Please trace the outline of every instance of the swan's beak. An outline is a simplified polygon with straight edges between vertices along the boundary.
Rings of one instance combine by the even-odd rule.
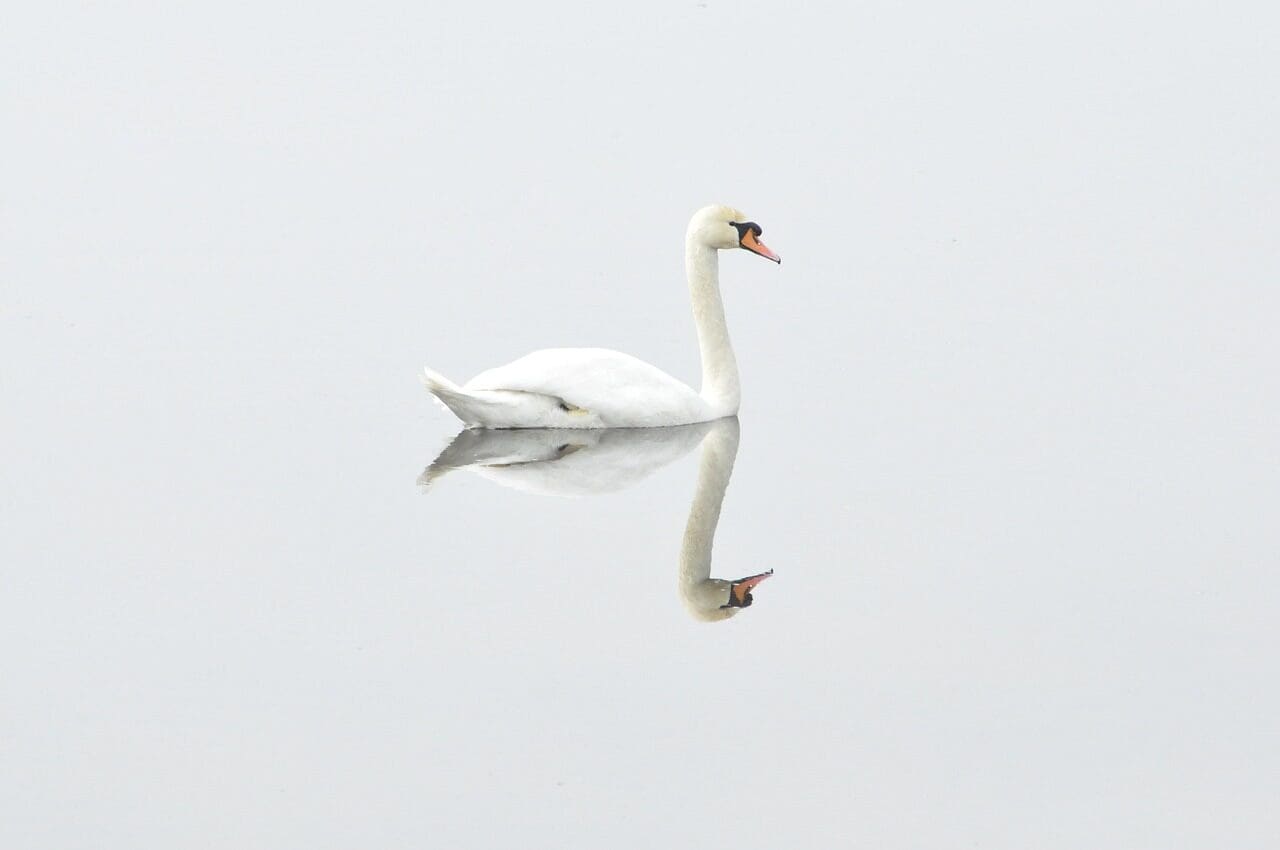
[[[746,607],[751,605],[753,601],[750,591],[755,587],[773,574],[773,569],[763,573],[737,580],[731,583],[730,598],[727,604],[721,607],[729,608],[734,607]]]
[[[740,241],[740,245],[744,248],[779,264],[781,263],[781,258],[758,239],[752,230],[747,230],[743,235]]]

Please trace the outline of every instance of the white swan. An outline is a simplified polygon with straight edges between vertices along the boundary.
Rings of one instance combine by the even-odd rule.
[[[726,619],[753,603],[752,589],[772,574],[772,570],[732,581],[710,577],[714,537],[740,438],[738,420],[732,417],[711,422],[671,428],[568,431],[561,429],[493,430],[462,430],[418,478],[418,484],[427,489],[452,469],[466,469],[505,487],[541,494],[565,496],[593,495],[626,488],[690,451],[700,440],[703,446],[696,489],[689,512],[678,561],[678,588],[683,603],[691,615],[706,622]]]
[[[686,268],[702,361],[702,389],[700,393],[653,366],[628,355],[605,349],[549,349],[534,352],[506,365],[482,372],[461,387],[428,368],[424,370],[424,382],[433,395],[471,428],[579,428],[652,427],[699,423],[737,414],[740,396],[737,366],[727,330],[719,286],[718,250],[741,247],[778,263],[782,260],[759,240],[761,228],[736,209],[717,205],[700,209],[690,220],[686,237]]]

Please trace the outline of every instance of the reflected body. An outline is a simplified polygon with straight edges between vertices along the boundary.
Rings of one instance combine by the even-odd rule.
[[[520,428],[590,429],[628,427],[659,427],[704,422],[738,414],[740,398],[738,369],[729,338],[719,286],[718,251],[741,248],[780,263],[781,259],[760,241],[761,228],[732,207],[713,205],[696,212],[686,232],[686,271],[702,361],[702,388],[699,392],[656,367],[622,352],[591,348],[560,348],[537,351],[508,364],[481,373],[461,387],[427,367],[422,379],[433,396],[471,428],[515,429]]]
[[[577,496],[598,494],[625,489],[689,452],[700,441],[702,447],[698,479],[680,549],[678,574],[680,595],[691,616],[706,621],[724,620],[753,603],[752,589],[772,574],[772,570],[732,581],[710,577],[714,537],[738,448],[739,424],[735,416],[706,423],[658,429],[615,429],[583,432],[563,429],[463,430],[419,476],[418,485],[428,489],[452,469],[466,469],[504,486],[541,495]]]
[[[506,487],[540,495],[577,496],[605,493],[626,489],[692,450],[706,436],[712,422],[657,429],[581,429],[462,430],[418,478],[418,485],[427,488],[452,469],[465,469]]]

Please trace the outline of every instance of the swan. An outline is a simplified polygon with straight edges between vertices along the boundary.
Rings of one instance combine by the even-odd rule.
[[[667,428],[572,431],[561,429],[480,430],[463,429],[418,478],[418,484],[426,490],[452,469],[465,469],[505,487],[538,494],[564,496],[594,495],[626,488],[684,455],[701,442],[702,448],[698,478],[680,549],[678,564],[678,592],[687,611],[696,619],[713,622],[727,619],[753,603],[752,589],[772,574],[771,570],[735,580],[711,578],[714,536],[738,448],[739,426],[736,416],[706,423]]]
[[[690,220],[686,235],[686,269],[702,362],[702,389],[700,393],[650,364],[620,352],[597,348],[539,350],[505,365],[482,372],[461,387],[427,367],[422,380],[437,400],[458,416],[468,428],[508,429],[523,428],[564,428],[585,429],[670,426],[706,422],[737,414],[740,400],[738,369],[727,330],[719,285],[718,254],[720,250],[742,248],[780,264],[782,259],[759,240],[763,230],[737,209],[715,204],[697,211]]]

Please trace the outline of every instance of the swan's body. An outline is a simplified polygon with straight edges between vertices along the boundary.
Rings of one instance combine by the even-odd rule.
[[[444,378],[428,370],[424,372],[428,389],[470,427],[497,428],[596,428],[653,427],[704,422],[730,413],[720,414],[694,390],[657,368],[629,355],[608,349],[569,348],[539,350],[506,365],[482,372],[462,387],[453,386]]]
[[[702,359],[703,385],[700,393],[661,370],[630,355],[605,349],[560,348],[537,351],[504,366],[484,371],[461,387],[430,369],[424,370],[424,382],[433,395],[471,428],[580,428],[657,427],[705,422],[737,414],[740,398],[738,371],[727,330],[719,287],[718,250],[741,247],[780,262],[775,254],[757,240],[761,229],[733,208],[714,206],[698,211],[691,220],[686,237],[686,270]]]

